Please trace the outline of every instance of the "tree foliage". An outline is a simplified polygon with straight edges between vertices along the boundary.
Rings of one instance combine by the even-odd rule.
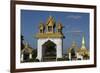
[[[21,37],[21,51],[24,47],[23,41],[24,39],[23,35],[22,34]]]

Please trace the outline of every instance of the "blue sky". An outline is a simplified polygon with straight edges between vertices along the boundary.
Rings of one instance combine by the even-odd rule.
[[[63,33],[65,37],[65,39],[63,39],[63,48],[65,52],[67,48],[71,47],[72,42],[74,41],[76,42],[78,47],[80,48],[81,47],[82,33],[86,34],[85,35],[86,45],[87,48],[89,48],[89,36],[90,38],[89,33],[89,13],[84,13],[80,12],[82,13],[76,12],[64,12],[48,11],[44,11],[28,10],[21,10],[21,33],[24,37],[24,40],[29,43],[30,46],[34,48],[37,48],[37,39],[34,37],[37,32],[38,34],[38,27],[40,22],[43,22],[45,24],[49,16],[53,16],[56,22],[57,24],[57,22],[61,22],[64,27],[63,29]]]

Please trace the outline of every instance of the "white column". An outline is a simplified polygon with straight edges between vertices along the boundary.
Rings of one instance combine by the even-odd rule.
[[[32,54],[30,52],[29,57],[29,59],[32,59]]]
[[[37,60],[38,58],[40,62],[42,59],[42,43],[40,42],[42,42],[39,38],[37,41]]]
[[[76,54],[77,60],[79,58],[79,54],[77,52]]]
[[[70,51],[68,56],[71,61],[71,54]]]
[[[24,55],[22,53],[21,55],[21,61],[25,60],[24,59]]]
[[[58,39],[56,42],[56,43],[57,49],[56,47],[57,54],[57,58],[62,58],[62,39]]]
[[[83,56],[81,56],[81,60],[83,60]]]

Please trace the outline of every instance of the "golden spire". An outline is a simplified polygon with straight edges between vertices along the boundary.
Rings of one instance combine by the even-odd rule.
[[[46,24],[47,33],[53,33],[54,32],[55,22],[53,17],[51,16],[49,16],[49,17]]]
[[[61,23],[58,23],[57,28],[57,32],[58,32],[62,33],[62,29],[63,27]]]
[[[83,33],[82,40],[82,44],[81,49],[86,49],[85,44],[85,37]]]
[[[55,32],[55,22],[53,17],[51,16],[49,16],[49,17],[46,24],[44,26],[43,23],[40,23],[39,28],[39,33],[36,33],[38,34],[34,37],[39,38],[49,38],[47,37],[51,38],[49,37],[54,38],[64,38],[64,35],[62,33],[62,24],[60,23],[59,22],[57,31],[61,32],[59,33]],[[45,28],[45,32],[44,30]],[[60,29],[60,30],[59,31],[59,29]]]
[[[49,16],[49,17],[46,24],[49,26],[54,26],[55,24],[54,18],[51,16]]]
[[[44,32],[44,24],[41,22],[39,26],[39,32],[42,33]]]

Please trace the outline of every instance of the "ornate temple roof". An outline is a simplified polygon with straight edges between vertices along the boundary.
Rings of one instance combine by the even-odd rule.
[[[69,47],[67,51],[69,54],[73,48],[76,52],[77,50],[77,45],[75,41],[73,41],[70,49]]]
[[[86,49],[85,40],[85,36],[83,35],[82,37],[81,48],[80,47],[77,51],[80,55],[84,55],[83,56],[87,54],[88,56],[89,54],[89,52],[87,48]]]
[[[85,55],[89,55],[89,53],[88,49],[83,49],[79,48],[77,51],[80,55],[84,56]]]
[[[85,39],[84,34],[82,37],[81,48],[77,48],[77,46],[74,40],[70,49],[69,47],[67,50],[67,53],[70,53],[72,49],[73,48],[78,54],[83,56],[88,55],[89,57],[89,50],[86,48],[85,43]]]
[[[24,49],[20,52],[23,53],[32,53],[33,49],[30,47],[29,46],[26,42],[25,44],[25,45]]]
[[[60,23],[56,25],[55,22],[54,18],[52,16],[48,16],[50,17],[48,18],[46,24],[40,23],[39,28],[39,33],[38,33],[34,36],[37,38],[64,38],[64,36],[62,32],[62,24]],[[59,33],[58,30],[58,29],[60,29]],[[57,28],[54,27],[57,26]],[[44,29],[45,28],[47,29]]]

